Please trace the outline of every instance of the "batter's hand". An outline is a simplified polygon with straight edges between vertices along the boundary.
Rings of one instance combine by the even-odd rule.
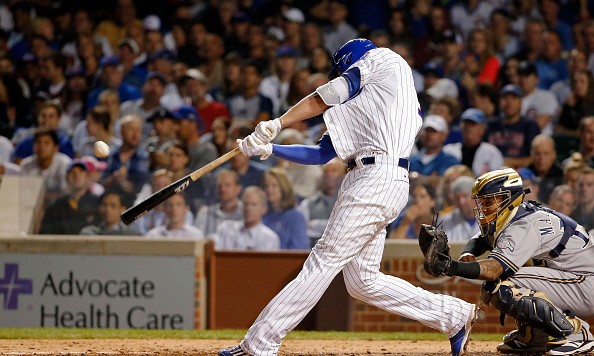
[[[255,139],[260,141],[265,144],[271,142],[277,135],[281,131],[282,127],[280,119],[276,118],[277,119],[267,121],[263,121],[258,124],[255,129],[253,134]]]
[[[260,159],[264,160],[268,158],[272,155],[272,144],[270,143],[262,144],[255,138],[251,135],[242,140],[238,139],[237,142],[241,152],[247,156],[261,156]]]

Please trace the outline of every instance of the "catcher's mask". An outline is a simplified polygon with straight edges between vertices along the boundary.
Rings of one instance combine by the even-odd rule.
[[[483,236],[492,247],[495,247],[495,242],[499,234],[509,223],[516,213],[519,206],[523,201],[525,193],[520,175],[514,170],[510,168],[495,170],[484,174],[477,178],[472,189],[472,198],[476,201],[475,217],[480,227],[481,232]]]
[[[332,59],[333,64],[329,73],[328,74],[329,80],[336,78],[346,71],[349,67],[363,56],[366,52],[377,47],[369,40],[364,38],[356,38],[347,42],[338,49],[333,56]]]

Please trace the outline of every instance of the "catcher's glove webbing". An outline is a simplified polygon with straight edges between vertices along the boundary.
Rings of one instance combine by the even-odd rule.
[[[440,227],[436,226],[437,218],[437,214],[434,214],[432,225],[422,224],[419,234],[419,245],[424,256],[424,269],[429,274],[436,277],[446,274],[450,267],[452,261],[448,244],[448,239],[444,230]]]

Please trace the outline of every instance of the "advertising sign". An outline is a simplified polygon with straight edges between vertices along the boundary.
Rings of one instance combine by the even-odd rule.
[[[137,256],[103,255],[37,254],[0,254],[0,327],[44,327],[140,329],[192,329],[194,325],[194,258],[190,256]]]

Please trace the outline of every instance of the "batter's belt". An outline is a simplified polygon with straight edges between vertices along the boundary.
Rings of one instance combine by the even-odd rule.
[[[374,164],[379,161],[384,162],[396,163],[397,166],[406,169],[408,172],[410,163],[408,159],[402,158],[395,159],[388,156],[362,156],[346,160],[347,170],[350,170],[359,166],[362,166]]]

